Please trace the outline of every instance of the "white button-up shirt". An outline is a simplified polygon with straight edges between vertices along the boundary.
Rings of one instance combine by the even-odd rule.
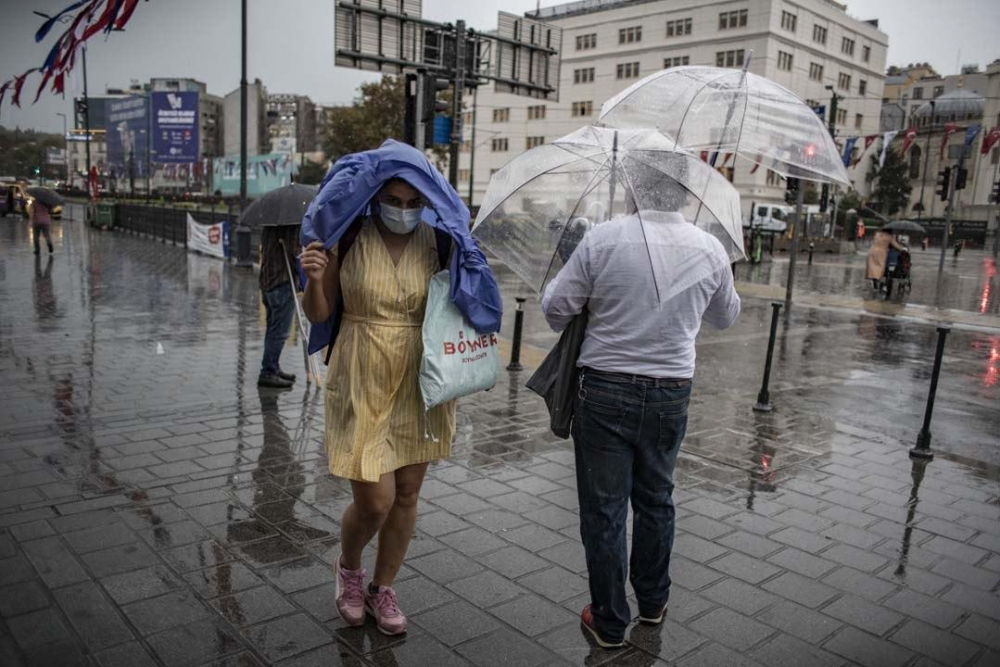
[[[548,323],[559,332],[586,306],[590,315],[578,365],[599,370],[663,378],[693,378],[695,367],[695,339],[703,320],[721,330],[733,324],[740,311],[740,300],[735,290],[728,256],[718,239],[685,220],[680,214],[643,210],[638,215],[623,216],[598,225],[586,233],[564,267],[545,289],[541,305]]]

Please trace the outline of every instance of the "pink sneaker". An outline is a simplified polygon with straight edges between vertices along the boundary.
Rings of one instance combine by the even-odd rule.
[[[379,586],[377,593],[372,593],[368,590],[365,597],[365,608],[375,619],[379,630],[384,634],[392,636],[405,633],[407,629],[407,619],[398,607],[395,592],[391,587]]]
[[[355,570],[349,570],[343,567],[339,558],[337,564],[336,607],[342,619],[350,626],[360,626],[364,624],[365,618],[365,604],[364,581],[367,572],[362,568]]]

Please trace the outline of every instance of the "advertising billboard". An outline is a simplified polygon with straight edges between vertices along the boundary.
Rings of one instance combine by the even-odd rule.
[[[145,178],[147,174],[149,145],[148,138],[149,129],[148,102],[146,96],[132,96],[124,99],[110,101],[107,105],[106,130],[105,136],[108,165],[115,177],[126,178],[131,175],[137,178]],[[129,163],[131,157],[131,170]]]
[[[191,163],[199,161],[199,96],[197,92],[152,92],[151,96],[152,100],[152,137],[153,161],[161,163]]]

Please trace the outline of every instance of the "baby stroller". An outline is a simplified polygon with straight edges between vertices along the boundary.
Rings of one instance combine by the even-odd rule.
[[[900,251],[890,248],[883,284],[887,300],[891,295],[895,286],[899,295],[911,290],[911,257],[907,248]]]

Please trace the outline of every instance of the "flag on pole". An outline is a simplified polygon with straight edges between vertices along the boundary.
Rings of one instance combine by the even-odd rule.
[[[917,135],[917,128],[910,128],[905,131],[904,137],[904,141],[901,152],[901,155],[905,155],[907,151],[915,139]]]
[[[945,149],[950,135],[959,129],[956,123],[947,123],[944,128],[944,134],[939,153],[939,159],[944,159]]]
[[[857,136],[851,136],[846,139],[842,159],[845,168],[849,168],[854,148],[859,137]]]
[[[988,153],[994,144],[1000,141],[1000,126],[996,126],[989,131],[989,133],[985,134],[982,141],[981,154],[984,155]]]
[[[898,131],[891,131],[883,133],[883,141],[882,148],[879,159],[879,169],[883,167],[888,148],[892,140],[898,133]]]

